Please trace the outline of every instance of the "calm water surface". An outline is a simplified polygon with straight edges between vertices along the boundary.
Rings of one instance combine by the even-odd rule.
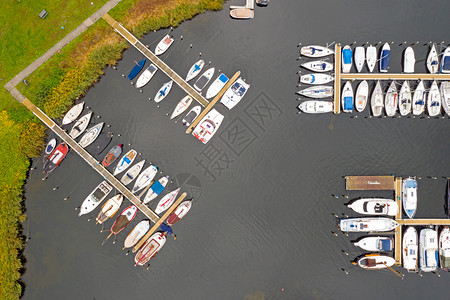
[[[231,111],[218,104],[216,108],[226,117],[213,140],[205,146],[185,133],[181,124],[170,121],[167,115],[185,94],[176,86],[160,105],[148,100],[168,78],[160,71],[141,93],[123,77],[142,56],[133,47],[126,51],[116,70],[108,68],[96,87],[90,90],[84,99],[98,117],[95,122],[104,121],[115,135],[113,143],[125,143],[125,150],[133,148],[175,180],[170,189],[183,183],[183,189],[196,197],[193,208],[184,219],[173,227],[178,240],[169,239],[148,270],[133,267],[133,257],[120,250],[131,226],[118,236],[117,243],[100,244],[108,234],[87,219],[98,212],[79,218],[75,210],[102,178],[72,151],[46,182],[41,180],[42,159],[33,161],[38,169],[31,174],[26,186],[26,207],[29,218],[24,233],[31,237],[26,248],[25,299],[187,299],[375,299],[448,297],[450,274],[441,271],[441,276],[407,274],[403,281],[388,271],[365,271],[351,265],[350,261],[362,252],[350,244],[357,236],[332,235],[331,231],[336,230],[336,221],[332,213],[353,215],[343,204],[350,199],[365,196],[392,197],[392,193],[346,192],[342,175],[378,174],[413,175],[420,177],[418,217],[444,217],[444,176],[449,176],[449,119],[369,119],[367,110],[354,118],[347,114],[314,116],[297,114],[298,44],[323,44],[333,41],[362,44],[366,42],[392,41],[391,73],[401,71],[402,42],[409,44],[420,41],[415,50],[417,60],[425,58],[428,48],[422,45],[429,41],[448,41],[450,2],[436,1],[303,1],[293,0],[271,1],[269,8],[255,8],[256,19],[249,21],[238,21],[228,18],[228,7],[244,1],[228,1],[223,11],[203,14],[175,29],[173,33],[176,38],[183,37],[161,58],[183,76],[199,55],[229,77],[239,70],[251,87],[243,101]],[[143,41],[153,49],[167,30],[147,34]],[[416,71],[425,71],[424,61],[416,64]],[[144,217],[140,214],[132,225]]]

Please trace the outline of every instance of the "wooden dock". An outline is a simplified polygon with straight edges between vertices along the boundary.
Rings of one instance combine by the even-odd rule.
[[[21,102],[25,106],[64,141],[70,148],[78,154],[95,170],[116,189],[128,199],[145,215],[155,223],[157,223],[160,219],[157,214],[145,205],[141,203],[141,201],[116,178],[98,161],[93,157],[73,139],[42,111],[26,98]]]
[[[159,58],[154,54],[143,44],[118,22],[106,13],[102,18],[117,32],[154,64],[188,94],[201,105],[205,108],[209,102],[189,84]]]
[[[334,88],[334,113],[339,115],[341,107],[340,101],[341,97],[340,98],[341,80],[341,47],[340,43],[336,43],[335,46],[335,50],[334,61],[335,67]]]
[[[450,80],[450,74],[440,74],[418,73],[347,73],[345,74],[340,74],[341,81],[342,80],[392,80]]]
[[[395,190],[395,185],[394,176],[345,176],[346,184],[346,190]]]
[[[402,264],[402,225],[400,225],[395,229],[394,242],[394,252],[395,264],[399,266],[403,265]],[[396,179],[395,177],[395,194],[394,192],[395,200],[398,205],[398,211],[395,218],[397,222],[402,218],[402,203],[401,199],[402,199],[401,195],[402,189],[402,179],[401,177],[397,177]]]

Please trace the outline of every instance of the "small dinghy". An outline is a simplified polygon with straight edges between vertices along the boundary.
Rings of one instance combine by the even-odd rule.
[[[146,204],[157,197],[165,188],[168,182],[169,178],[169,176],[166,176],[161,178],[152,185],[146,195],[143,201],[144,204]]]
[[[355,48],[354,59],[356,68],[358,73],[359,73],[362,71],[365,61],[365,51],[364,47],[360,46],[359,46]]]
[[[403,267],[409,272],[417,272],[418,266],[418,234],[416,230],[413,226],[408,226],[403,236],[402,245],[402,249]]]
[[[397,108],[398,95],[396,86],[395,81],[392,81],[392,82],[389,87],[385,97],[385,105],[386,115],[390,117],[392,117],[396,114]]]
[[[158,103],[160,102],[167,96],[171,89],[173,84],[173,81],[171,80],[163,85],[156,94],[154,99],[156,103]]]
[[[137,63],[136,64],[136,61],[134,66],[127,76],[128,79],[131,80],[135,77],[136,77],[138,73],[142,70],[143,66],[145,65],[146,59],[144,59]]]
[[[167,35],[163,37],[163,38],[158,44],[155,49],[155,55],[160,55],[167,51],[167,49],[171,46],[174,41],[174,40],[168,33]]]
[[[91,146],[92,150],[90,151],[92,155],[96,156],[103,152],[105,148],[109,145],[112,139],[112,135],[113,136],[111,132],[106,132],[108,133],[101,133],[95,141],[95,143]]]
[[[70,136],[74,139],[75,139],[83,133],[86,129],[89,124],[90,121],[92,116],[92,111],[90,111],[79,119],[80,120],[77,120],[72,128],[69,133]]]
[[[380,72],[387,72],[389,67],[390,59],[390,47],[388,43],[385,43],[382,48],[381,51],[379,63],[379,66]]]
[[[441,232],[439,238],[439,248],[440,268],[447,271],[449,271],[450,269],[450,231],[449,227],[446,226]]]
[[[197,118],[201,111],[201,106],[200,105],[193,107],[186,115],[182,121],[183,125],[188,126],[190,126],[195,120]]]
[[[329,86],[321,85],[317,85],[319,86],[312,86],[302,90],[298,91],[297,94],[307,97],[312,98],[325,98],[333,96],[333,87]]]
[[[371,97],[371,104],[372,112],[373,116],[378,117],[382,115],[383,111],[384,104],[384,100],[382,88],[379,80],[378,80],[375,87]]]
[[[82,103],[79,103],[74,106],[67,112],[62,121],[62,125],[66,125],[71,123],[78,118],[81,113],[83,110],[84,106],[84,102],[80,102]]]
[[[416,179],[414,178],[410,177],[408,178],[403,180],[402,185],[403,183],[402,190],[402,200],[403,208],[405,212],[409,218],[413,218],[416,212],[417,206],[417,188],[418,188]]]
[[[350,113],[353,111],[354,101],[354,95],[352,86],[350,81],[347,81],[343,88],[342,93],[341,100],[342,104],[343,112]]]
[[[450,47],[447,47],[442,55],[441,62],[441,68],[440,68],[442,73],[450,73]]]
[[[351,47],[348,45],[347,45],[343,47],[342,52],[342,73],[349,73],[351,69],[352,65],[353,54],[352,51]]]
[[[417,86],[414,92],[412,102],[412,111],[413,115],[419,115],[423,113],[425,109],[426,94],[425,91],[423,80],[421,80]]]
[[[119,194],[114,196],[104,203],[97,217],[96,218],[96,223],[99,224],[103,224],[107,219],[112,218],[119,209],[123,202],[123,194]]]
[[[139,250],[135,257],[135,266],[140,265],[140,266],[144,265],[149,261],[158,253],[165,243],[166,242],[166,238],[164,234],[160,232],[157,232],[150,237]]]
[[[138,175],[142,169],[144,165],[146,160],[144,159],[130,168],[129,168],[127,172],[122,176],[121,181],[124,185],[127,185],[133,181]]]
[[[104,123],[105,122],[102,122],[88,129],[81,138],[79,142],[79,145],[83,148],[87,147],[89,145],[95,141],[99,135],[103,127]]]
[[[440,89],[442,106],[446,114],[450,116],[450,82],[448,81],[443,81],[445,82],[441,82]]]
[[[155,213],[158,214],[166,210],[174,203],[175,199],[181,188],[179,188],[165,195],[159,202],[155,210]]]
[[[399,105],[399,111],[401,116],[405,116],[411,112],[412,104],[412,99],[411,90],[408,81],[405,80],[402,85],[401,89],[400,89],[398,105]]]
[[[353,244],[367,251],[375,252],[392,251],[394,246],[394,242],[393,238],[381,236],[375,236],[371,237],[365,237],[358,241]]]
[[[64,143],[60,143],[54,150],[47,158],[44,162],[43,167],[43,173],[50,173],[60,165],[60,164],[67,154],[69,149],[67,145]]]
[[[169,216],[167,220],[167,224],[170,226],[174,225],[176,223],[184,217],[192,207],[192,201],[190,200],[186,200],[188,201],[183,201]]]
[[[375,46],[370,45],[370,46],[367,47],[366,52],[366,60],[367,66],[370,72],[373,72],[374,69],[377,61],[377,50]]]
[[[80,207],[80,209],[79,216],[92,212],[108,195],[111,191],[112,191],[113,187],[109,185],[107,181],[103,181],[91,192],[83,202]]]
[[[420,256],[419,257],[420,267],[421,271],[426,272],[433,272],[437,270],[438,266],[438,235],[436,230],[428,228],[420,230],[419,245],[419,252]]]
[[[394,230],[399,224],[394,220],[389,218],[381,217],[376,217],[368,218],[359,218],[341,219],[339,222],[339,227],[341,231],[346,232],[371,232],[371,231],[375,232],[382,231],[382,232]]]
[[[433,82],[428,93],[427,105],[427,109],[429,116],[436,116],[440,114],[441,112],[441,96],[436,81],[433,81]]]
[[[351,209],[360,214],[369,215],[380,215],[395,216],[398,212],[399,208],[397,203],[393,200],[389,199],[377,198],[363,198],[354,201],[347,205]]]
[[[212,77],[215,71],[215,68],[213,67],[204,72],[197,80],[194,84],[194,88],[198,91],[200,92],[208,83]]]
[[[433,74],[437,73],[439,70],[439,58],[436,50],[436,46],[434,43],[431,47],[427,57],[426,65],[429,72]]]
[[[123,249],[132,247],[147,233],[150,228],[150,221],[148,220],[142,220],[136,225],[128,235],[125,240]]]
[[[132,206],[126,208],[117,218],[112,226],[110,230],[111,232],[109,236],[108,236],[106,240],[113,234],[116,235],[122,231],[134,218],[136,216],[137,210],[136,206],[132,205]]]
[[[230,15],[232,18],[239,19],[250,19],[254,18],[254,14],[253,10],[244,8],[246,9],[234,9],[230,11]]]
[[[229,80],[229,78],[225,75],[222,72],[213,82],[208,89],[206,93],[206,99],[209,99],[214,97],[219,93]]]
[[[372,254],[367,254],[357,260],[357,263],[361,268],[369,270],[376,270],[385,268],[390,267],[395,264],[395,259],[392,257],[386,255]]]
[[[217,131],[221,124],[224,118],[224,116],[214,109],[212,109],[198,124],[192,133],[192,134],[204,144],[206,144]]]
[[[416,63],[414,51],[412,47],[410,46],[405,49],[404,53],[403,68],[403,72],[406,73],[414,73],[415,61]]]
[[[152,165],[147,168],[138,176],[134,185],[131,191],[133,193],[135,193],[151,184],[151,183],[153,179],[157,173],[158,169],[153,165]]]
[[[313,58],[318,58],[334,54],[334,51],[326,47],[322,46],[315,45],[311,45],[309,46],[305,46],[301,48],[300,53],[301,55]]]
[[[205,64],[204,60],[201,59],[195,63],[189,70],[186,77],[186,82],[190,81],[191,80],[197,76],[201,71]]]
[[[232,108],[240,102],[248,90],[250,86],[250,85],[245,82],[242,78],[239,78],[229,87],[222,97],[221,102],[224,106],[231,110]]]
[[[313,100],[309,100],[301,103],[298,107],[302,112],[307,113],[315,114],[320,113],[328,113],[333,111],[334,104],[330,101]]]
[[[112,164],[117,158],[121,155],[122,151],[123,144],[118,144],[120,145],[116,145],[111,148],[104,158],[102,162],[102,164],[105,168]]]
[[[334,80],[335,79],[331,76],[327,74],[316,73],[314,74],[307,74],[300,76],[299,82],[301,83],[315,85],[322,85],[330,82]]]
[[[52,138],[47,144],[44,151],[46,155],[47,154],[48,155],[52,153],[56,146],[56,139],[54,138]]]
[[[317,61],[308,62],[301,64],[302,67],[312,71],[315,72],[326,72],[331,71],[334,69],[334,65],[328,62],[321,60]]]
[[[358,86],[355,96],[355,108],[358,112],[362,112],[365,108],[367,104],[369,95],[369,89],[368,84],[366,80],[363,80]]]
[[[158,69],[154,64],[150,64],[150,65],[139,77],[136,83],[136,88],[140,88],[146,85],[152,78],[157,71]]]
[[[132,164],[134,160],[137,156],[137,152],[133,149],[131,150],[129,150],[119,161],[114,171],[114,176],[120,173],[126,169]]]
[[[183,98],[182,98],[174,109],[174,110],[171,115],[170,119],[173,119],[178,116],[182,113],[187,110],[187,109],[191,104],[193,100],[193,99],[191,96],[187,95]]]

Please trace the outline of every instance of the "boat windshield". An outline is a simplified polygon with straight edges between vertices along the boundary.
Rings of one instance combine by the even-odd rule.
[[[445,70],[450,70],[450,56],[445,56],[442,62],[442,69]]]
[[[153,73],[158,70],[157,69],[152,63],[152,66],[151,64],[149,68],[148,68],[151,73]]]
[[[92,195],[91,199],[95,202],[97,202],[101,200],[105,195],[105,193],[101,190],[103,189],[99,188],[95,190]]]

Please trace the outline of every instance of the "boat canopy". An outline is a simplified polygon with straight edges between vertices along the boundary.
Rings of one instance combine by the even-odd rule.
[[[344,110],[352,110],[353,108],[353,97],[344,97]]]
[[[344,49],[342,53],[343,57],[343,60],[344,64],[351,64],[352,58],[352,50],[350,49]]]
[[[154,193],[160,194],[164,189],[165,187],[159,182],[161,181],[157,181],[152,185],[151,189],[152,189]]]
[[[236,82],[232,87],[232,90],[236,95],[241,96],[245,93],[246,89],[241,84]]]
[[[410,179],[411,180],[407,180],[406,183],[405,187],[408,188],[417,188],[417,184],[416,180]]]
[[[229,79],[227,76],[222,73],[221,75],[220,73],[219,79],[221,82],[226,83]]]
[[[442,70],[448,70],[446,71],[450,70],[450,56],[444,56],[442,63]]]
[[[390,251],[392,248],[392,244],[391,240],[387,239],[385,240],[379,240],[379,242],[378,249],[382,251]]]
[[[390,50],[383,50],[381,54],[381,69],[383,70],[387,70],[389,66],[390,58]]]
[[[425,263],[427,267],[437,267],[438,257],[438,251],[435,249],[429,249],[425,250]]]

